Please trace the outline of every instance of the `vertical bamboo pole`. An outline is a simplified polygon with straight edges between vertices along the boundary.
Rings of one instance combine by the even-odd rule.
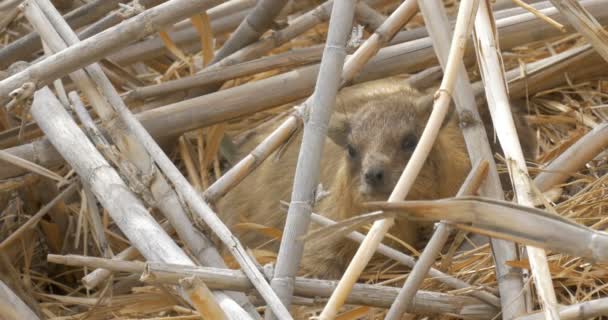
[[[403,286],[389,310],[384,320],[397,320],[401,319],[402,315],[410,309],[414,296],[424,280],[426,275],[447,241],[453,227],[446,223],[440,222],[428,243],[407,278]],[[478,189],[485,178],[489,164],[485,161],[479,162],[472,168],[464,182],[455,197],[470,196]]]
[[[481,0],[479,13],[475,21],[474,40],[480,71],[485,87],[486,95],[492,120],[505,156],[507,165],[515,191],[518,203],[533,207],[533,197],[534,193],[521,147],[518,138],[510,108],[506,82],[496,35],[495,25],[490,6],[486,0]],[[559,319],[558,307],[545,252],[543,249],[526,246],[533,275],[540,301],[544,308],[546,319]]]
[[[481,195],[500,200],[504,199],[504,195],[491,149],[488,140],[486,131],[476,106],[475,94],[463,63],[459,64],[453,99],[460,119],[469,119],[466,126],[461,126],[470,159],[472,163],[482,160],[489,162],[488,176],[480,191]],[[491,246],[494,258],[498,285],[501,300],[502,314],[505,319],[510,319],[525,312],[525,303],[521,273],[517,268],[511,267],[505,262],[518,259],[517,244],[499,239],[491,239]],[[451,42],[450,37],[452,33],[449,21],[442,1],[438,0],[419,1],[419,6],[425,21],[426,28],[433,43],[433,47],[441,66],[445,69]]]
[[[225,57],[254,42],[271,26],[275,18],[280,12],[287,2],[287,0],[260,0],[255,7],[231,35],[218,52],[210,64],[213,64],[219,61]]]
[[[426,160],[448,110],[450,101],[459,64],[462,60],[467,39],[470,33],[473,19],[477,10],[479,0],[467,0],[461,2],[452,43],[444,77],[435,99],[432,113],[415,150],[405,168],[396,186],[388,200],[390,202],[402,200],[406,197],[418,173]],[[387,231],[394,223],[394,219],[390,218],[375,222],[356,253],[321,314],[320,319],[326,320],[333,319],[342,305],[359,276],[373,255]]]
[[[304,245],[298,238],[306,234],[310,221],[311,210],[314,205],[316,189],[318,185],[320,164],[328,126],[335,103],[336,96],[339,88],[344,61],[346,57],[346,44],[350,34],[354,15],[355,1],[349,0],[335,0],[330,17],[329,31],[314,92],[310,101],[310,107],[305,119],[303,138],[297,163],[291,200],[279,251],[275,273],[271,283],[273,288],[281,298],[285,306],[290,306],[293,292],[295,276],[302,256]],[[268,314],[267,319],[272,319],[274,315]]]

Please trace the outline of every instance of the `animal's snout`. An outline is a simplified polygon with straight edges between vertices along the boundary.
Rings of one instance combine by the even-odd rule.
[[[366,183],[370,185],[371,186],[378,186],[382,184],[383,184],[384,180],[385,172],[384,174],[384,169],[380,167],[369,168],[365,173],[364,176]]]

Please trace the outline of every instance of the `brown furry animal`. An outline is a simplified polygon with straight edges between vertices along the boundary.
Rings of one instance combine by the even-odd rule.
[[[364,201],[387,199],[401,174],[415,147],[429,115],[429,99],[424,99],[420,93],[408,87],[402,78],[389,78],[345,89],[338,96],[336,108],[337,113],[333,115],[322,159],[320,182],[329,195],[317,203],[314,211],[336,220],[340,220],[366,212],[360,206]],[[301,133],[293,141],[278,161],[272,157],[242,182],[219,203],[219,212],[226,223],[231,227],[241,221],[253,222],[282,230],[286,215],[285,209],[281,207],[280,201],[289,202],[301,138]],[[455,119],[449,119],[444,123],[437,140],[422,170],[408,195],[408,199],[433,199],[453,196],[471,168],[462,136]],[[301,267],[303,272],[324,278],[338,278],[356,250],[358,244],[343,239],[330,243],[318,243],[313,240],[307,242]],[[389,232],[413,246],[419,238],[419,226],[410,221],[399,221]],[[244,244],[250,247],[260,246],[270,239],[252,231],[235,230]],[[260,131],[240,146],[244,155],[257,145],[275,126]],[[274,241],[274,248],[278,249],[278,241]]]

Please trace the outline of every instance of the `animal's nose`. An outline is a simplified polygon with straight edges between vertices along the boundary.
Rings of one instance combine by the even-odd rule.
[[[384,170],[381,168],[375,167],[377,168],[371,168],[366,171],[364,175],[365,179],[365,181],[369,184],[374,186],[378,185],[382,183],[384,178]]]

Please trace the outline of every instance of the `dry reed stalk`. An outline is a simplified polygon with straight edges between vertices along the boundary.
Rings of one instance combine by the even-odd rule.
[[[182,278],[195,276],[204,281],[210,288],[240,291],[248,291],[254,288],[247,278],[241,271],[236,270],[166,264],[165,263],[119,262],[107,259],[74,255],[55,255],[49,254],[48,262],[73,266],[96,268],[105,268],[117,272],[144,273],[141,277],[142,281],[151,283],[170,284],[176,283]],[[474,298],[426,291],[419,291],[414,300],[414,309],[416,313],[431,314],[440,314],[445,313],[458,315],[470,319],[489,319],[496,315],[497,309]],[[388,307],[394,299],[398,292],[397,288],[379,285],[357,284],[347,300],[349,304],[365,305],[384,308]],[[311,279],[296,277],[294,283],[294,291],[296,295],[305,297],[322,298],[329,296],[336,285],[337,281]]]
[[[13,242],[23,236],[25,232],[29,230],[37,224],[55,205],[61,201],[66,197],[71,195],[75,191],[77,190],[77,184],[74,183],[60,193],[55,198],[45,205],[34,215],[26,222],[6,238],[0,243],[0,251],[6,250]]]
[[[10,320],[40,320],[40,318],[31,310],[29,306],[22,301],[1,279],[0,282],[0,312],[2,315],[3,319]]]
[[[189,298],[196,310],[203,319],[211,319],[224,320],[228,318],[221,308],[216,304],[213,303],[214,299],[212,292],[207,287],[201,279],[196,277],[189,277],[180,280],[179,283],[181,287]]]
[[[314,91],[305,114],[303,136],[295,172],[292,194],[277,259],[276,267],[271,283],[273,289],[281,299],[286,307],[290,307],[293,293],[293,282],[303,253],[304,245],[298,238],[306,234],[310,223],[310,214],[315,202],[315,193],[319,182],[320,164],[329,123],[334,107],[337,93],[339,89],[344,61],[346,57],[346,45],[351,31],[354,14],[355,2],[348,0],[335,0],[330,17],[328,34],[319,72]],[[278,315],[267,312],[266,319],[275,319]]]
[[[278,31],[273,31],[267,36],[255,42],[243,47],[236,51],[232,52],[228,55],[217,61],[213,68],[223,67],[251,60],[261,56],[293,39],[322,22],[326,21],[329,17],[333,4],[333,0],[329,0],[312,10],[299,16],[286,27]]]
[[[452,288],[459,290],[464,290],[472,288],[470,284],[432,267],[429,271],[428,275],[438,281]],[[406,266],[412,268],[416,265],[417,261],[416,259],[395,249],[381,243],[378,248],[377,252]],[[473,290],[468,294],[497,307],[501,306],[499,298],[489,292],[482,290]],[[322,226],[332,226],[336,224],[336,222],[321,215],[313,213],[312,216],[312,220],[316,223]],[[346,238],[360,243],[364,240],[365,235],[356,231],[350,233],[345,235]]]
[[[369,6],[368,4],[362,1],[358,1],[356,5],[355,10],[355,20],[360,24],[367,30],[372,33],[376,31],[382,24],[385,20],[387,16],[385,16]]]
[[[250,114],[305,97],[311,92],[317,70],[317,66],[310,66],[290,72],[189,100],[142,112],[137,116],[155,137],[161,140],[196,128],[210,125]],[[362,76],[355,78],[355,83],[412,71],[432,63],[434,56],[430,53],[432,49],[430,39],[422,41],[416,41],[381,49],[362,71]],[[47,167],[62,164],[62,159],[47,140],[44,139],[5,150],[12,154]],[[537,28],[534,24],[518,24],[512,25],[505,20],[499,32],[507,32],[500,40],[509,40],[510,45],[516,45],[515,38],[511,39],[508,30],[516,28],[515,33],[523,41],[531,41],[536,38],[533,33],[522,31]],[[526,93],[524,83],[531,88],[539,86],[539,82],[546,83],[546,79],[532,78],[527,81],[516,81],[518,97]],[[0,166],[0,178],[14,177],[24,172],[20,169],[10,165]],[[602,71],[602,65],[594,64],[596,59],[582,59],[586,66],[588,61],[593,66],[592,70],[575,68],[569,70],[577,74]],[[600,14],[608,13],[608,7],[603,6],[596,0],[583,1],[582,3]],[[520,69],[514,69],[508,73],[520,74]],[[266,92],[266,94],[254,94],[257,92]],[[200,105],[207,105],[207,108],[200,108]],[[534,22],[538,19],[533,19],[528,22]],[[501,20],[496,23],[501,26]],[[268,88],[275,89],[269,92]],[[234,97],[243,97],[235,100]]]
[[[67,182],[65,179],[54,172],[24,159],[18,157],[7,152],[3,150],[0,153],[0,160],[4,163],[9,163],[16,166],[24,169],[31,172],[55,181],[63,183]]]
[[[231,35],[218,52],[210,64],[213,64],[242,48],[258,40],[261,35],[269,29],[273,22],[275,17],[279,14],[287,2],[287,0],[260,0],[255,7]]]
[[[269,286],[242,247],[232,235],[228,229],[202,200],[196,192],[170,160],[130,112],[101,70],[97,64],[93,64],[86,69],[116,111],[121,120],[144,148],[173,184],[181,195],[196,214],[200,216],[231,250],[231,252],[236,258],[262,295],[268,302],[272,309],[276,309],[279,314],[286,315],[286,319],[290,318],[289,314],[274,295]],[[78,40],[75,34],[65,24],[61,29],[62,34],[74,47],[78,45]],[[224,302],[223,306],[230,304],[228,296],[223,293],[219,292],[215,295]],[[57,16],[55,28],[62,21]],[[202,240],[203,236],[198,232],[198,238]],[[236,316],[245,316],[245,314],[239,315],[237,309]]]
[[[546,191],[563,182],[587,163],[608,147],[608,123],[602,123],[586,134],[569,148],[550,163],[535,177],[534,182],[537,188],[541,191]]]
[[[608,33],[588,11],[576,1],[570,0],[550,0],[551,2],[579,33],[583,35],[600,55],[608,62]]]
[[[605,316],[608,312],[608,298],[600,298],[584,302],[568,306],[561,307],[559,312],[560,320],[582,320],[596,317]],[[539,313],[524,315],[513,320],[541,320],[545,318],[540,311]]]
[[[201,181],[200,176],[195,164],[191,148],[188,144],[189,144],[184,136],[181,136],[178,142],[180,157],[186,168],[190,182],[198,192],[202,192],[203,188]],[[200,167],[201,172],[207,169],[204,167]]]
[[[363,66],[383,47],[391,40],[398,30],[399,30],[416,14],[417,10],[416,0],[407,0],[402,3],[358,49],[352,56],[347,59],[343,72],[343,85],[351,81],[355,75],[359,73]]]
[[[608,246],[608,234],[586,227],[561,216],[538,209],[522,205],[515,205],[509,202],[476,197],[461,197],[444,200],[434,201],[410,201],[389,203],[385,202],[371,202],[366,205],[371,210],[382,210],[391,211],[393,216],[397,210],[399,217],[408,216],[418,219],[427,220],[445,220],[462,229],[486,235],[493,235],[497,237],[558,252],[562,252],[572,256],[578,256],[602,263],[608,261],[606,250]],[[330,234],[337,229],[346,227],[351,228],[353,224],[358,224],[392,215],[390,213],[373,213],[344,221],[343,225],[338,224],[326,230],[318,231],[318,234]],[[315,233],[307,236],[314,237]]]
[[[400,291],[385,317],[388,320],[399,320],[408,310],[416,291],[418,291],[430,269],[440,253],[453,229],[452,226],[440,221],[434,232],[405,281],[403,286]],[[456,197],[473,195],[481,185],[487,175],[488,163],[484,162],[478,162],[474,165],[457,193]]]
[[[412,155],[389,198],[389,201],[397,201],[405,198],[416,176],[422,167],[430,151],[444,119],[447,113],[457,71],[462,59],[466,45],[466,40],[470,34],[473,19],[477,10],[479,0],[461,1],[449,56],[440,88],[435,98],[431,115],[427,124]],[[323,320],[334,318],[345,300],[348,293],[352,288],[388,230],[394,223],[394,219],[388,219],[375,222],[353,258],[349,264],[338,285],[319,317]]]
[[[19,60],[26,60],[34,53],[42,48],[40,38],[35,32],[28,34],[0,49],[0,68],[5,69],[11,64]],[[71,26],[76,29],[80,28],[99,19],[118,6],[118,2],[124,2],[120,0],[96,0],[79,7],[64,16]]]
[[[481,161],[487,161],[489,168],[488,176],[485,183],[481,186],[480,194],[497,199],[504,199],[504,195],[491,149],[488,140],[487,134],[477,108],[475,94],[470,82],[464,63],[460,62],[457,68],[455,87],[453,94],[456,110],[460,119],[467,119],[465,124],[461,126],[470,161],[474,163]],[[491,241],[494,258],[503,316],[508,320],[524,312],[525,302],[522,293],[523,283],[518,270],[510,266],[505,262],[518,259],[517,246],[513,243],[492,239]],[[452,44],[450,37],[452,34],[444,6],[442,1],[427,0],[418,2],[425,21],[426,29],[432,40],[435,53],[444,71],[447,64],[449,51]]]
[[[485,0],[480,3],[480,9],[475,21],[474,39],[482,78],[485,85],[486,96],[493,123],[503,150],[518,203],[533,207],[533,191],[522,151],[511,112],[506,83],[499,46],[496,39],[495,25],[489,4]],[[542,249],[526,246],[535,283],[541,304],[544,308],[546,319],[559,319],[559,314],[557,308],[557,302],[545,251]]]
[[[143,99],[165,95],[178,91],[190,89],[195,87],[218,83],[275,69],[301,65],[319,61],[323,50],[323,46],[314,46],[309,48],[293,49],[288,52],[245,62],[220,68],[211,68],[200,72],[194,75],[158,84],[151,85],[134,89],[128,93],[126,99],[130,100],[135,99]]]
[[[32,82],[39,87],[82,67],[103,58],[110,52],[128,44],[153,32],[188,17],[193,13],[203,11],[220,1],[214,0],[202,1],[172,0],[150,9],[126,21],[99,34],[46,58],[41,61],[6,79],[0,81],[0,99],[5,100],[10,92],[20,87],[27,82]]]
[[[159,207],[191,249],[196,255],[199,261],[211,265],[224,266],[222,258],[206,237],[192,225],[177,195],[172,189],[164,178],[160,177],[153,181],[150,187],[152,194],[157,200]],[[71,44],[79,43],[77,37],[49,2],[45,0],[36,0],[26,10],[32,18],[39,12],[38,4],[44,8],[44,12],[52,25],[37,25],[38,21],[46,19],[37,19],[33,21],[41,34],[45,34],[46,41],[53,40],[56,51],[66,47],[66,43],[52,30],[56,27],[66,41]],[[144,148],[137,140],[131,130],[127,129],[121,124],[110,123],[110,131],[118,145],[139,167],[145,175],[155,176],[155,169],[152,165],[152,160]],[[114,89],[97,64],[86,67],[98,86],[113,106],[125,106],[118,94]],[[105,98],[101,98],[89,79],[83,71],[79,70],[75,74],[82,73],[78,80],[79,86],[89,82],[88,86],[82,88],[99,102],[93,103],[103,120],[109,121],[113,112],[107,104]],[[237,301],[255,317],[257,314],[252,305],[248,303],[246,297],[242,295],[232,297]],[[226,294],[219,292],[217,294],[223,305],[231,306],[230,299]],[[137,180],[138,185],[143,193],[146,187]],[[245,311],[234,310],[235,315]],[[133,177],[128,171],[125,176]]]
[[[515,4],[530,12],[540,19],[560,30],[562,32],[566,32],[566,28],[561,24],[543,14],[532,6],[526,3],[521,0],[512,0]]]

